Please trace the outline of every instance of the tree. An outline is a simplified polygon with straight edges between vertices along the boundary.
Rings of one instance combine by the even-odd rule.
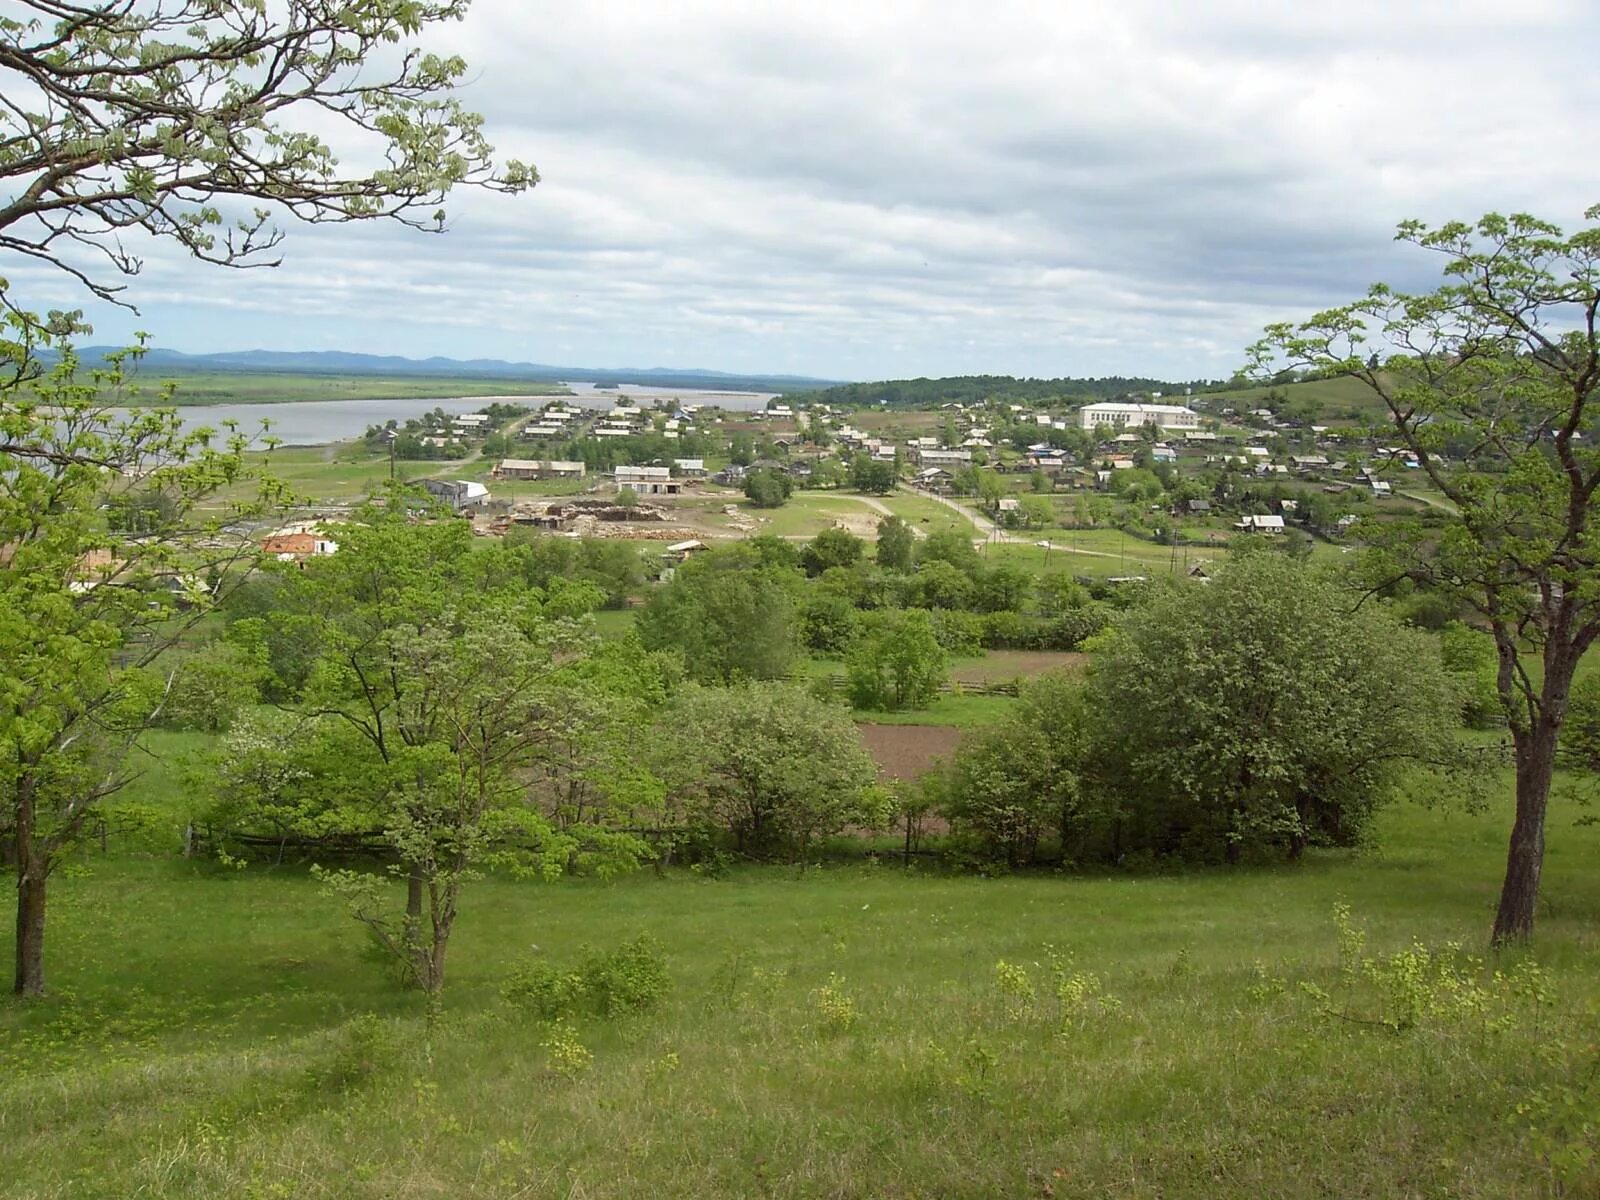
[[[759,508],[778,508],[790,498],[793,488],[793,480],[787,472],[779,469],[762,469],[748,472],[743,479],[743,491],[753,506]]]
[[[779,856],[801,862],[817,840],[852,825],[877,826],[887,817],[887,798],[877,786],[875,765],[863,748],[848,710],[817,698],[801,686],[778,683],[744,683],[728,688],[687,688],[657,730],[666,775],[686,803],[689,821],[731,836],[740,853]]]
[[[1415,220],[1400,225],[1397,238],[1443,257],[1446,283],[1430,293],[1410,295],[1376,284],[1365,298],[1302,322],[1270,326],[1250,355],[1258,374],[1284,363],[1357,380],[1384,404],[1393,435],[1415,455],[1424,475],[1455,508],[1433,536],[1414,521],[1371,533],[1381,542],[1382,571],[1427,584],[1475,610],[1493,633],[1497,655],[1497,691],[1506,715],[1515,763],[1516,808],[1492,939],[1497,946],[1532,934],[1544,854],[1546,813],[1559,741],[1577,665],[1600,633],[1600,554],[1594,514],[1600,467],[1595,402],[1600,372],[1600,228],[1593,225],[1571,236],[1534,216],[1488,214],[1475,223],[1450,222],[1434,230]],[[1373,342],[1393,352],[1375,364]],[[1529,670],[1523,653],[1538,655],[1540,670]],[[1586,221],[1600,220],[1600,206],[1586,211]]]
[[[1396,791],[1409,768],[1448,768],[1455,764],[1458,694],[1429,635],[1405,627],[1380,606],[1353,607],[1348,593],[1332,578],[1266,547],[1233,554],[1208,585],[1172,584],[1123,617],[1091,674],[1089,703],[1103,718],[1099,772],[1122,796],[1123,835],[1131,844],[1157,853],[1235,862],[1246,852],[1281,851],[1296,859],[1310,845],[1352,845],[1362,837],[1377,806]]]
[[[0,119],[0,250],[51,264],[74,276],[97,297],[114,300],[121,288],[93,277],[72,253],[83,246],[100,253],[117,273],[135,274],[142,263],[127,246],[130,231],[173,239],[197,258],[230,266],[269,265],[283,234],[272,225],[275,211],[312,223],[387,218],[427,231],[445,228],[442,200],[452,187],[465,184],[518,193],[538,182],[534,168],[513,160],[497,173],[479,119],[450,95],[468,69],[461,59],[422,52],[411,44],[427,27],[463,17],[468,1],[306,0],[271,6],[238,0],[71,4],[48,0],[20,0],[0,21],[0,90],[8,99]],[[330,126],[353,130],[373,168],[347,172],[325,136]]]
[[[874,461],[867,453],[858,451],[850,460],[850,483],[854,490],[870,494],[885,495],[894,491],[898,476],[894,463]]]
[[[983,856],[1002,860],[1013,869],[1035,858],[1042,836],[1053,831],[1063,861],[1082,853],[1083,839],[1094,823],[1090,797],[1094,791],[1086,782],[1093,726],[1080,682],[1062,672],[1035,677],[1023,688],[1018,706],[1002,723],[964,742],[946,772],[940,807],[957,834],[972,840]]]
[[[576,830],[606,850],[610,868],[633,866],[646,848],[634,839],[576,825],[558,832],[537,808],[526,802],[527,774],[540,758],[556,708],[548,688],[554,651],[565,649],[561,629],[543,627],[526,613],[485,608],[462,619],[447,611],[424,627],[399,626],[383,633],[383,654],[400,684],[391,715],[413,735],[385,759],[384,833],[399,859],[393,870],[423,884],[421,921],[411,901],[396,915],[374,875],[345,870],[321,872],[322,878],[422,990],[435,997],[443,988],[448,949],[464,885],[492,864],[552,879],[561,877],[580,845]]]
[[[800,555],[800,564],[809,576],[816,576],[833,567],[851,567],[861,560],[864,544],[861,538],[843,528],[831,527],[820,532],[805,546]]]
[[[738,432],[733,435],[730,441],[730,461],[733,465],[742,466],[747,466],[754,461],[755,455],[754,439],[749,432]]]
[[[900,517],[891,515],[880,519],[877,529],[876,563],[888,570],[906,571],[911,568],[915,542],[915,536],[911,527]]]
[[[315,659],[296,706],[306,720],[338,722],[354,735],[346,755],[372,783],[377,826],[396,859],[392,870],[407,883],[404,907],[392,914],[380,879],[363,873],[329,872],[325,878],[415,983],[435,995],[444,984],[446,955],[464,885],[489,864],[559,876],[580,849],[589,848],[610,866],[627,865],[644,848],[590,826],[557,828],[531,795],[538,773],[576,713],[573,697],[561,678],[590,649],[586,617],[602,600],[598,587],[557,578],[544,591],[527,588],[517,547],[476,547],[465,523],[410,524],[397,508],[371,512],[368,522],[340,527],[340,553],[307,563],[278,617],[315,641]],[[319,778],[323,795],[341,794]]]
[[[126,755],[164,707],[168,680],[151,670],[160,658],[219,598],[208,578],[231,590],[256,554],[253,542],[227,532],[226,525],[260,516],[275,495],[269,487],[251,492],[244,456],[246,438],[231,433],[218,448],[205,436],[185,433],[172,410],[148,410],[120,416],[105,407],[100,393],[124,387],[123,356],[82,378],[69,346],[53,369],[27,387],[0,388],[0,588],[0,631],[5,683],[0,688],[0,825],[18,881],[15,992],[28,997],[43,994],[47,880],[77,841],[97,804],[130,781]],[[127,493],[162,495],[160,528],[149,532],[114,528],[104,520],[101,505],[116,513]],[[28,370],[25,319],[8,313],[9,328],[24,340],[0,344],[16,373]],[[231,501],[214,499],[220,488],[245,484]]]
[[[857,708],[893,711],[922,708],[931,703],[948,674],[948,655],[937,639],[929,613],[917,610],[881,614],[872,628],[859,641],[847,660],[847,681],[852,702]]]
[[[637,628],[647,649],[677,649],[682,655],[688,677],[704,682],[777,678],[787,672],[797,651],[796,598],[803,581],[796,571],[783,566],[762,566],[749,542],[703,553],[683,564],[670,583],[656,592],[640,614]]]

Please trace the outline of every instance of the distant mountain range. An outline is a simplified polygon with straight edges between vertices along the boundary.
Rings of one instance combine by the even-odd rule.
[[[179,373],[206,371],[300,374],[332,374],[473,377],[549,381],[631,384],[724,390],[786,391],[826,387],[838,381],[783,374],[739,374],[700,369],[654,368],[584,368],[490,359],[460,360],[438,356],[423,359],[334,351],[289,352],[257,350],[203,354],[189,354],[169,349],[151,348],[141,361],[141,369]],[[89,364],[119,349],[111,346],[94,346],[80,349],[79,358]]]

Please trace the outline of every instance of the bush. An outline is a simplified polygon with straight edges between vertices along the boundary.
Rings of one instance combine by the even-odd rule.
[[[930,615],[918,609],[883,615],[874,629],[862,637],[850,654],[847,665],[849,695],[856,708],[884,711],[924,708],[933,700],[948,674],[948,656],[936,637]]]
[[[656,1009],[670,990],[671,983],[661,946],[646,933],[607,953],[588,951],[577,969],[565,970],[541,959],[518,967],[502,987],[501,995],[510,1005],[541,1021],[556,1021],[583,1010],[609,1017]]]
[[[929,613],[935,638],[946,651],[955,656],[974,656],[980,653],[984,645],[985,625],[983,619],[973,614],[950,610],[934,610]]]

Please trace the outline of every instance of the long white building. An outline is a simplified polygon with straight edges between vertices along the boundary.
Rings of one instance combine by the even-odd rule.
[[[1132,402],[1104,402],[1086,406],[1080,410],[1080,426],[1088,431],[1102,425],[1114,428],[1154,425],[1161,429],[1189,430],[1199,427],[1200,415],[1185,406],[1150,404]]]

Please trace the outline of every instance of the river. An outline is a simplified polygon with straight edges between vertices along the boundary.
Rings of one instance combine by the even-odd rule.
[[[318,445],[360,437],[370,425],[382,424],[392,418],[402,423],[439,407],[451,415],[478,411],[496,398],[483,396],[427,398],[403,400],[328,400],[276,403],[254,403],[180,407],[178,411],[186,431],[206,427],[221,430],[224,421],[237,421],[241,432],[256,435],[264,419],[270,422],[268,434],[287,445]],[[765,407],[772,393],[726,392],[627,385],[614,389],[596,390],[591,383],[567,383],[573,395],[564,399],[573,405],[590,408],[608,408],[620,397],[645,407],[662,398],[682,404],[719,406],[733,411],[749,411]],[[507,402],[539,407],[550,397],[502,397]]]

